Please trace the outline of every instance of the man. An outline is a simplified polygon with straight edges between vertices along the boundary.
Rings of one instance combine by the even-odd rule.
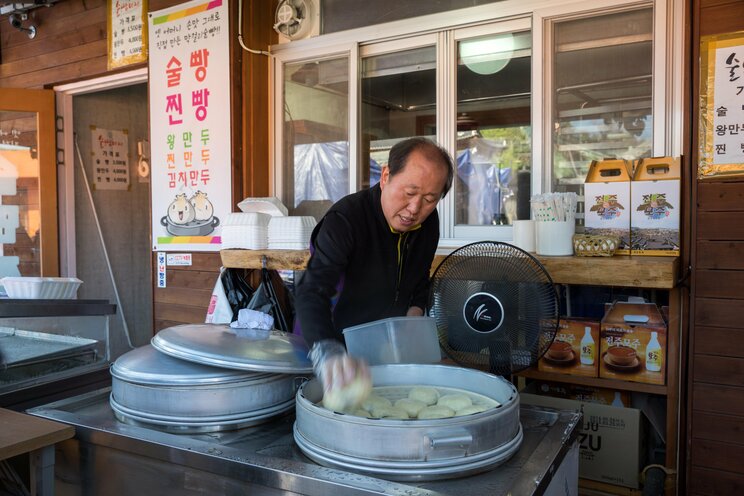
[[[447,152],[433,142],[424,138],[411,138],[395,144],[390,152],[388,165],[382,172],[379,185],[347,196],[334,204],[314,230],[311,241],[313,251],[305,273],[296,290],[296,312],[303,337],[312,348],[311,356],[316,371],[327,389],[348,385],[358,373],[367,374],[366,365],[345,354],[342,329],[387,317],[423,315],[428,295],[429,273],[439,238],[439,221],[435,206],[449,190],[453,179],[453,162]]]

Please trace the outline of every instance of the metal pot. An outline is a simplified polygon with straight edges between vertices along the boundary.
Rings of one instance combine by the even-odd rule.
[[[119,419],[126,422],[152,424],[171,431],[188,432],[200,432],[233,429],[255,424],[292,409],[299,380],[291,374],[258,373],[225,369],[193,363],[166,355],[147,345],[129,352],[117,359],[111,369],[112,379],[111,405]]]
[[[172,223],[167,215],[162,217],[160,222],[162,226],[166,227],[167,232],[175,236],[205,236],[211,233],[218,226],[220,222],[217,217],[212,217],[207,220],[195,220],[182,225]]]
[[[488,470],[504,462],[519,449],[522,439],[522,430],[519,421],[519,402],[517,390],[512,384],[500,377],[474,370],[442,365],[396,364],[370,367],[374,386],[402,386],[421,385],[460,389],[483,395],[498,402],[500,406],[483,412],[467,416],[430,420],[407,420],[371,419],[334,412],[317,405],[322,398],[322,388],[316,379],[306,382],[297,392],[294,437],[301,450],[310,458],[322,465],[350,470],[393,480],[431,480],[463,476]]]

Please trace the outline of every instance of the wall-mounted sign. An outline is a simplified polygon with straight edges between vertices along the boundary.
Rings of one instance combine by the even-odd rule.
[[[168,266],[192,266],[192,253],[168,253],[166,261]]]
[[[108,70],[127,65],[147,61],[147,31],[145,21],[145,16],[147,9],[147,0],[107,0]]]
[[[154,251],[218,251],[220,247],[220,220],[232,211],[230,115],[229,26],[227,0],[191,1],[149,14],[149,70],[151,149],[152,238]]]
[[[701,71],[698,178],[744,174],[744,32],[710,36],[701,38]]]
[[[91,148],[93,171],[93,187],[98,190],[127,190],[129,186],[129,157],[128,134],[127,130],[107,130],[91,126]]]

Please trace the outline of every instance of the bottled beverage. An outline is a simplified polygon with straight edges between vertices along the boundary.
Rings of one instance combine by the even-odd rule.
[[[658,340],[657,332],[652,332],[650,341],[646,347],[646,369],[649,371],[660,371],[662,366],[663,359],[662,357],[661,346]]]
[[[593,365],[595,361],[596,353],[595,354],[596,348],[595,342],[591,335],[591,328],[588,326],[586,326],[584,335],[581,341],[580,362],[585,365]]]
[[[620,391],[615,391],[614,399],[613,400],[611,404],[611,406],[618,407],[625,407],[622,400]]]

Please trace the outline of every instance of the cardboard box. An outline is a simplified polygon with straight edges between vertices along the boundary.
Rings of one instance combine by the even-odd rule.
[[[630,254],[631,202],[631,185],[632,163],[625,160],[610,159],[591,162],[584,186],[585,210],[585,234],[617,236],[620,240],[616,254]]]
[[[657,255],[678,256],[680,244],[681,180],[681,159],[677,157],[656,157],[639,160],[636,164],[631,189],[631,255]]]
[[[595,320],[574,318],[562,318],[559,323],[559,328],[554,338],[554,342],[538,363],[538,370],[546,372],[579,376],[598,377],[598,367],[600,322]]]
[[[616,302],[605,315],[601,322],[599,373],[600,378],[616,379],[653,384],[664,385],[666,376],[666,346],[667,326],[657,306],[652,303],[636,303]]]
[[[591,403],[531,394],[529,386],[520,395],[520,399],[523,403],[565,410],[581,410],[584,416],[579,434],[580,453],[579,462],[579,476],[585,478],[636,489],[639,487],[639,476],[645,461],[645,437],[646,423],[641,411],[633,408],[621,408]]]
[[[610,389],[556,382],[540,381],[531,382],[531,391],[536,394],[574,400],[584,402],[608,405],[618,407],[627,407],[631,405],[631,396],[630,392]]]

